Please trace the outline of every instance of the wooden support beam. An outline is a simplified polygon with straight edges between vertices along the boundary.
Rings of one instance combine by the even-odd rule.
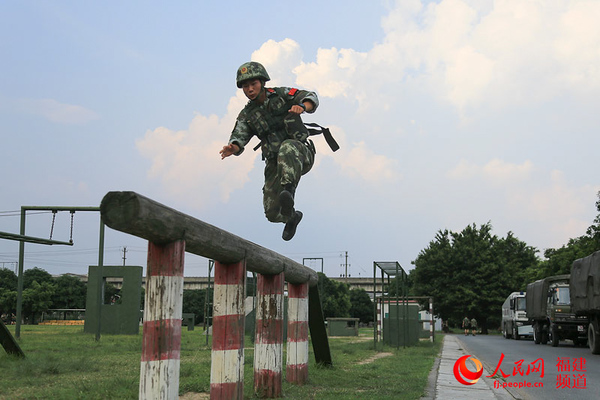
[[[281,397],[282,390],[283,350],[283,319],[284,297],[284,277],[283,273],[276,275],[269,275],[257,274],[257,295],[256,328],[254,360],[254,390],[259,398],[276,398]]]
[[[300,285],[288,284],[288,311],[287,340],[286,379],[289,382],[301,385],[306,383],[308,379],[309,346],[308,333],[308,284],[298,284]]]
[[[100,206],[102,218],[105,224],[113,229],[137,236],[158,244],[171,242],[184,239],[186,243],[186,251],[204,257],[228,264],[239,262],[245,259],[247,270],[261,274],[272,275],[285,272],[285,281],[296,284],[308,282],[310,287],[317,285],[318,281],[317,273],[309,268],[277,253],[173,209],[133,192],[109,192],[103,199]]]
[[[210,396],[211,400],[224,400],[243,399],[244,387],[244,340],[245,310],[244,306],[246,279],[246,269],[243,262],[232,264],[223,264],[215,261],[215,279],[213,308],[213,333],[211,363],[211,383]]]
[[[179,398],[179,380],[182,314],[183,282],[185,247],[185,241],[179,241],[163,245],[149,243],[143,331],[143,336],[139,392],[139,399],[171,399],[175,400]]]
[[[15,356],[21,358],[25,358],[25,356],[19,345],[8,329],[0,319],[0,343],[7,353]]]
[[[309,287],[309,327],[316,363],[330,368],[333,365],[331,355],[327,334],[325,326],[319,293],[318,286]]]

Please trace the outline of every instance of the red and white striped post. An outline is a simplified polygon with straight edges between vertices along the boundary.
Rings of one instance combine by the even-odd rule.
[[[286,378],[289,383],[303,384],[308,381],[308,356],[309,352],[308,331],[308,283],[298,284],[294,284],[288,283],[288,313],[287,336]]]
[[[245,293],[246,270],[245,261],[232,264],[226,264],[215,262],[215,279],[213,307],[212,347],[211,366],[211,381],[210,398],[214,400],[237,399],[243,399],[244,385],[244,333],[245,311],[244,307]]]
[[[139,394],[139,399],[179,399],[179,382],[181,335],[184,261],[185,253],[185,241],[181,240],[164,245],[159,245],[149,241],[147,267],[142,349]]]
[[[434,342],[434,338],[435,322],[433,311],[433,299],[431,298],[429,298],[429,311],[431,320],[430,325],[430,341],[433,342]]]
[[[254,391],[260,397],[274,398],[280,397],[282,390],[283,339],[283,317],[284,285],[284,272],[278,274],[270,275],[258,274],[257,281],[257,302],[255,348],[254,357]]]

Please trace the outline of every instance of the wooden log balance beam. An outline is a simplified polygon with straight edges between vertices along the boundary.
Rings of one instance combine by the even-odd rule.
[[[277,310],[283,311],[283,280],[289,283],[290,297],[288,345],[293,351],[288,354],[287,380],[302,385],[308,378],[308,339],[307,324],[311,335],[316,363],[331,367],[332,362],[318,291],[318,277],[315,271],[274,252],[133,192],[109,192],[102,200],[100,208],[103,223],[116,230],[149,240],[146,303],[144,313],[144,335],[140,381],[140,399],[177,399],[179,382],[179,358],[181,335],[181,316],[183,284],[183,252],[188,252],[215,260],[214,318],[213,323],[214,333],[211,372],[211,399],[243,399],[243,349],[245,280],[246,270],[258,273],[259,282],[279,277],[277,285],[263,284],[264,293],[275,291],[281,298],[281,303]],[[261,313],[261,328],[256,331],[256,343],[264,347],[264,352],[255,356],[255,393],[275,397],[281,396],[282,346],[282,319],[278,312]],[[272,302],[268,296],[257,304],[259,309],[266,309]],[[276,353],[276,362],[270,362],[272,357],[261,357]]]
[[[236,263],[245,259],[247,271],[270,275],[284,273],[286,282],[294,284],[308,283],[310,288],[316,286],[318,282],[317,272],[273,251],[180,212],[134,192],[127,191],[123,192],[110,192],[105,195],[100,206],[102,220],[110,228],[142,238],[156,244],[166,244],[185,239],[185,251],[226,264]]]

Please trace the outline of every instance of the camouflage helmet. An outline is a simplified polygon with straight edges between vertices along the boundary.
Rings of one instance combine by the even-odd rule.
[[[270,78],[266,70],[263,65],[257,62],[248,62],[243,64],[238,68],[237,73],[236,83],[238,88],[242,88],[242,82],[251,79],[261,79],[269,82]]]

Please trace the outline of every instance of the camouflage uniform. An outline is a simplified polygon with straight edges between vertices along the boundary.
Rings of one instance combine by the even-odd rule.
[[[236,124],[230,137],[229,144],[235,143],[241,150],[235,155],[240,155],[252,137],[257,136],[261,141],[262,156],[266,163],[264,172],[265,182],[263,189],[263,202],[265,214],[268,220],[272,222],[286,222],[291,218],[280,213],[279,196],[285,186],[290,185],[297,186],[301,176],[307,173],[312,167],[314,163],[314,146],[308,139],[308,132],[299,115],[288,112],[292,105],[298,105],[307,100],[311,101],[314,106],[310,113],[314,112],[319,104],[317,95],[313,92],[291,88],[266,88],[266,98],[263,104],[250,100],[237,117]]]
[[[477,330],[477,320],[474,318],[472,318],[470,322],[470,326],[472,331],[472,335],[474,336]]]

